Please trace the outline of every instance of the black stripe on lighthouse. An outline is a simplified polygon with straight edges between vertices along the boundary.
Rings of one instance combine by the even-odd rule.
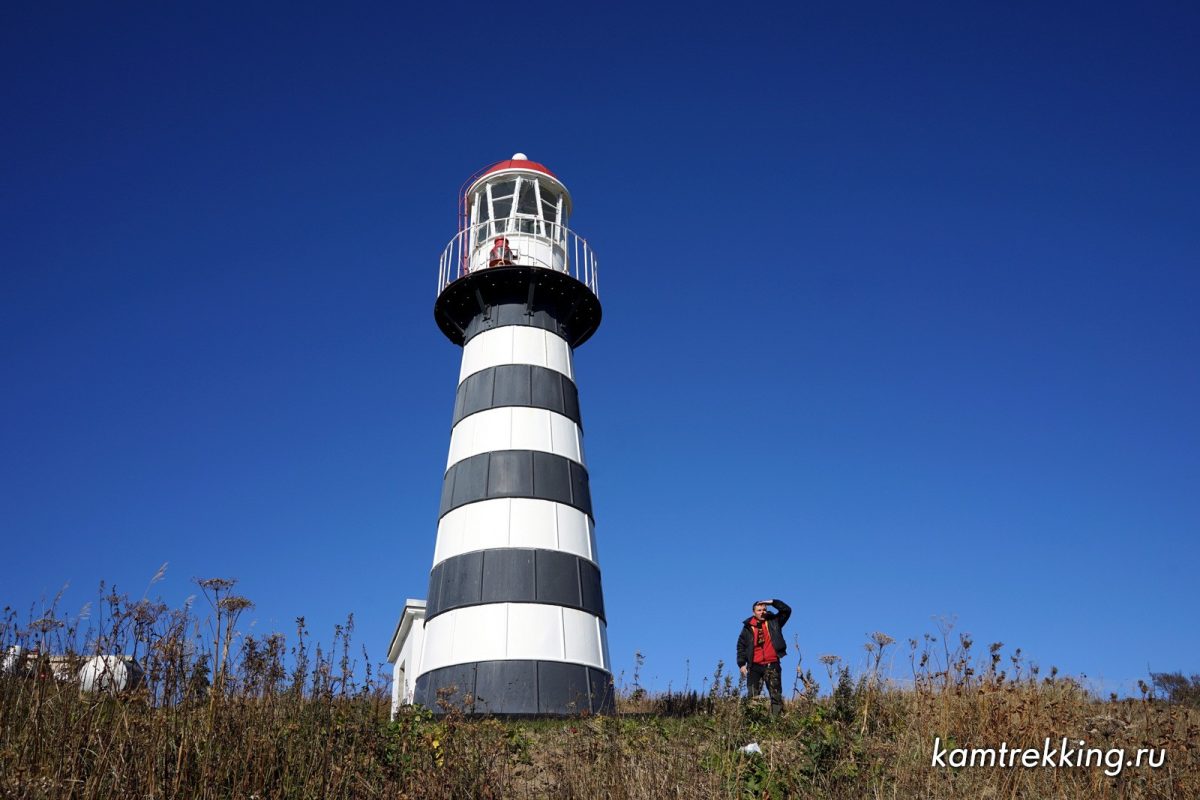
[[[420,676],[416,682],[414,701],[429,708],[440,708],[439,703],[447,703],[468,713],[514,715],[612,713],[615,708],[612,675],[604,670],[565,662],[529,660],[498,660],[449,666],[433,670]]]
[[[532,602],[562,606],[585,611],[606,621],[602,595],[600,570],[590,561],[561,551],[514,548],[494,548],[454,556],[436,565],[431,572],[425,619],[431,620],[445,611],[480,604],[506,602]]]
[[[456,462],[445,472],[439,518],[455,508],[474,502],[495,498],[516,497],[543,499],[570,505],[592,516],[592,508],[587,470],[564,456],[539,451],[507,450],[478,454]]]
[[[560,372],[545,367],[523,364],[506,364],[484,369],[468,376],[458,385],[452,425],[455,425],[465,417],[487,409],[509,406],[520,406],[547,409],[563,415],[582,427],[577,388],[572,380]]]
[[[518,302],[502,302],[490,307],[487,314],[475,315],[467,325],[465,329],[463,345],[467,343],[478,334],[501,327],[512,326],[534,327],[550,332],[570,342],[569,327],[560,322],[560,312],[554,308],[546,308],[530,309],[523,300]]]

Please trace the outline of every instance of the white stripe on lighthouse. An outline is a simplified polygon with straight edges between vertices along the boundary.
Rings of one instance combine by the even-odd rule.
[[[560,661],[609,670],[607,635],[605,624],[595,616],[579,610],[535,603],[499,603],[455,609],[442,614],[426,624],[426,643],[421,665],[421,674],[450,665],[497,660],[525,660]]]
[[[463,418],[453,429],[446,468],[466,458],[483,453],[504,450],[532,450],[553,453],[585,466],[582,443],[582,434],[577,424],[565,416],[546,409],[510,406],[484,410]]]
[[[448,512],[439,522],[433,566],[449,558],[473,551],[496,548],[534,548],[566,552],[597,563],[593,523],[586,513],[569,505],[538,499],[516,498],[500,498],[468,504]]]
[[[464,345],[459,380],[459,384],[471,374],[487,368],[508,364],[528,364],[545,367],[560,372],[573,380],[573,370],[570,348],[565,339],[551,332],[526,326],[510,325],[482,332]]]

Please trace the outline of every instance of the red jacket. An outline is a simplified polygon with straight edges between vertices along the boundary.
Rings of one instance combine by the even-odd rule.
[[[780,659],[786,655],[786,641],[782,633],[782,628],[790,618],[791,608],[781,600],[775,599],[771,604],[779,613],[767,612],[763,619],[767,626],[767,631],[776,654]],[[739,668],[746,665],[754,663],[755,635],[751,622],[756,618],[752,616],[745,620],[737,642],[737,664]]]

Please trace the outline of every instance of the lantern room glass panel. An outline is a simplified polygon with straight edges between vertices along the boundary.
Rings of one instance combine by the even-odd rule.
[[[473,245],[481,244],[490,237],[490,225],[488,224],[490,219],[489,206],[485,192],[476,192],[473,197],[472,206],[472,226],[474,233],[472,241]]]

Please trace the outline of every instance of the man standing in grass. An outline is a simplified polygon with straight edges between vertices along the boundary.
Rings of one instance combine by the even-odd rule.
[[[742,674],[747,678],[749,697],[753,698],[759,695],[765,678],[771,702],[771,716],[778,716],[783,706],[780,660],[786,653],[786,642],[781,630],[791,616],[791,608],[780,599],[758,600],[753,605],[753,615],[745,621],[737,642],[737,663]],[[767,611],[768,605],[777,609],[777,613]]]

